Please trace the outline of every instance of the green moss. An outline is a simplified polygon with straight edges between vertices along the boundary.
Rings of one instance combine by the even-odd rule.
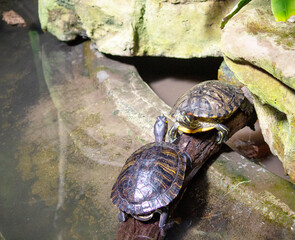
[[[136,136],[135,139],[136,141],[142,144],[146,144],[147,143],[145,139],[141,138],[138,136]]]
[[[134,23],[132,24],[133,32],[133,45],[132,54],[137,56],[139,52],[147,52],[146,45],[147,47],[148,40],[148,36],[146,35],[145,18],[144,20],[146,9],[146,1],[144,0],[139,0],[141,1],[136,1],[134,10],[133,14],[134,18]]]
[[[98,127],[101,121],[100,115],[101,114],[98,113],[94,114],[90,114],[85,117],[83,121],[80,122],[79,127],[78,127],[72,131],[71,132],[70,134],[78,145],[84,144],[82,145],[89,148],[89,147],[93,149],[100,149],[103,145],[103,143],[99,142],[95,139],[90,136],[89,135],[87,129],[96,127],[99,129]]]
[[[21,173],[22,179],[26,181],[30,180],[34,181],[31,188],[32,194],[40,196],[45,202],[46,206],[54,206],[57,202],[57,197],[56,193],[58,188],[58,153],[55,149],[44,146],[49,146],[49,143],[45,142],[37,146],[33,144],[27,144],[22,146],[18,149],[18,153],[19,161],[17,168],[20,173]]]
[[[56,6],[55,0],[39,0],[38,3],[38,12],[41,25],[42,29],[44,30],[48,29],[47,28],[49,17],[48,12],[49,10],[54,8],[54,6]]]
[[[98,125],[101,121],[101,118],[99,113],[94,113],[96,114],[91,113],[93,114],[88,114],[84,120],[83,121],[83,126],[86,127],[94,127]]]

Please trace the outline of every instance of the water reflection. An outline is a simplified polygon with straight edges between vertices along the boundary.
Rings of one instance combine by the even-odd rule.
[[[47,34],[39,36],[38,32],[26,32],[27,29],[14,29],[10,26],[4,26],[2,33],[9,32],[13,34],[3,34],[1,48],[4,58],[1,58],[1,159],[0,231],[6,239],[113,239],[116,228],[116,209],[110,204],[109,197],[110,189],[113,182],[122,165],[122,156],[129,154],[133,147],[138,147],[141,143],[135,139],[131,127],[119,122],[113,112],[102,112],[101,108],[112,109],[112,105],[98,88],[89,76],[83,56],[83,46],[70,47]],[[103,127],[106,122],[112,122],[108,128]],[[125,127],[123,131],[119,131],[117,126]]]

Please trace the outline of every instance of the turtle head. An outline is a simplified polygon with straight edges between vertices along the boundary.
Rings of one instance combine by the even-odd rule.
[[[165,137],[167,132],[168,126],[167,118],[162,114],[159,116],[158,116],[154,126],[155,143],[156,142],[161,142],[165,141]]]
[[[175,116],[175,120],[180,123],[184,123],[185,124],[186,122],[186,126],[188,124],[191,124],[194,120],[195,122],[195,117],[192,113],[188,112],[181,110],[183,111],[176,111]]]

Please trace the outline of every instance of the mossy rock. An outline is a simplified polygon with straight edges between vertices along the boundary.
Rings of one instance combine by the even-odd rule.
[[[295,184],[295,112],[294,108],[295,96],[294,90],[295,88],[295,50],[293,46],[295,40],[294,27],[294,23],[288,22],[276,22],[272,14],[270,7],[270,2],[266,0],[258,0],[250,3],[232,19],[228,23],[223,31],[221,44],[226,63],[240,82],[246,85],[253,94],[255,106],[264,138],[269,145],[273,154],[277,155],[282,162],[286,173],[290,176],[291,181]]]
[[[210,1],[169,1],[157,0],[147,1],[141,0],[92,1],[88,0],[84,1],[62,0],[39,0],[39,15],[42,28],[52,33],[59,39],[65,41],[72,40],[78,35],[90,38],[96,44],[99,51],[115,55],[130,56],[140,56],[144,55],[155,56],[164,56],[184,58],[214,56],[221,56],[220,46],[221,30],[219,26],[222,18],[233,6],[237,0],[233,1],[220,1],[216,0]]]

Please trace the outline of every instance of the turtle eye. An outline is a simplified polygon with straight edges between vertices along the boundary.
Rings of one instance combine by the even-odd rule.
[[[182,111],[179,113],[183,116],[187,115],[188,114],[184,111]]]

